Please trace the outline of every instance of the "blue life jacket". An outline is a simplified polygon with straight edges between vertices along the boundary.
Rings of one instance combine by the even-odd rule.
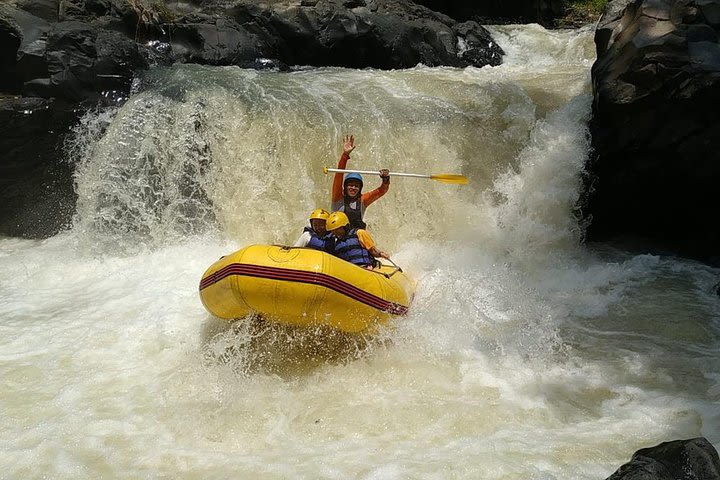
[[[357,235],[357,229],[353,228],[347,232],[346,236],[342,240],[338,239],[337,240],[334,247],[334,254],[340,258],[360,266],[374,265],[374,260],[369,251],[363,247]]]
[[[334,236],[328,233],[321,237],[317,233],[317,232],[310,227],[305,227],[304,231],[310,233],[311,237],[307,245],[307,247],[328,252],[332,252],[334,245]]]

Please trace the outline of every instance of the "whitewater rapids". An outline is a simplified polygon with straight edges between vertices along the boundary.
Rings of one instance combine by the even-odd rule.
[[[493,27],[493,35],[508,54],[502,66],[464,69],[418,67],[402,71],[302,69],[287,73],[187,65],[153,69],[137,81],[134,93],[122,108],[88,112],[67,145],[68,160],[75,164],[78,207],[72,227],[46,241],[0,239],[0,478],[140,478],[605,479],[637,449],[673,439],[703,436],[720,448],[720,300],[711,292],[719,271],[687,260],[629,253],[581,242],[584,229],[575,212],[589,149],[587,125],[591,108],[589,71],[595,56],[591,30],[549,31],[532,25]],[[200,275],[216,258],[249,243],[293,243],[314,207],[328,207],[331,180],[321,169],[336,164],[343,134],[357,137],[351,167],[425,173],[463,173],[472,183],[466,187],[414,179],[393,179],[389,193],[368,209],[367,220],[378,243],[419,282],[411,313],[375,338],[356,338],[325,331],[297,331],[249,320],[228,324],[205,313],[197,292]],[[365,177],[366,190],[379,184],[379,178]]]

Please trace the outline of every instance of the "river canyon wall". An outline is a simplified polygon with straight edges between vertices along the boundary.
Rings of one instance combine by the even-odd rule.
[[[687,256],[716,264],[720,261],[720,234],[715,224],[716,197],[714,189],[720,177],[720,163],[717,158],[720,147],[720,112],[717,107],[720,101],[720,1],[654,0],[636,1],[616,0],[610,3],[596,30],[597,60],[592,69],[594,100],[591,130],[594,152],[585,213],[589,218],[588,239],[604,241],[612,240],[632,249]]]

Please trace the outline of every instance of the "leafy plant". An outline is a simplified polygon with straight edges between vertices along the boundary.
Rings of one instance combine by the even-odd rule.
[[[601,16],[609,0],[565,0],[565,14],[558,22],[558,26],[578,26],[584,24],[595,22]]]

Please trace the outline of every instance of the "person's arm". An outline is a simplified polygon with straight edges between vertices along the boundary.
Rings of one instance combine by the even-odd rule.
[[[296,247],[306,247],[308,244],[311,238],[311,236],[309,232],[305,231],[297,240],[293,246]]]
[[[332,234],[329,233],[322,237],[322,239],[325,243],[325,246],[324,251],[327,253],[334,254],[336,239]]]
[[[389,255],[385,252],[378,249],[373,238],[365,229],[360,229],[356,231],[358,239],[362,246],[368,250],[372,256],[376,258],[379,257],[390,259]]]
[[[369,249],[370,254],[374,257],[377,258],[381,257],[382,258],[388,259],[390,258],[388,253],[380,250],[376,247],[371,248],[373,249]]]
[[[363,206],[366,207],[384,195],[389,189],[390,179],[389,172],[386,168],[382,170],[380,170],[380,174],[382,181],[381,185],[377,188],[367,193],[362,194],[362,198]]]
[[[343,138],[343,152],[338,162],[337,169],[345,169],[347,165],[347,162],[350,158],[350,153],[355,149],[354,136],[350,135]],[[331,204],[335,204],[343,199],[343,173],[335,173],[331,193]],[[334,206],[332,210],[337,210]]]

